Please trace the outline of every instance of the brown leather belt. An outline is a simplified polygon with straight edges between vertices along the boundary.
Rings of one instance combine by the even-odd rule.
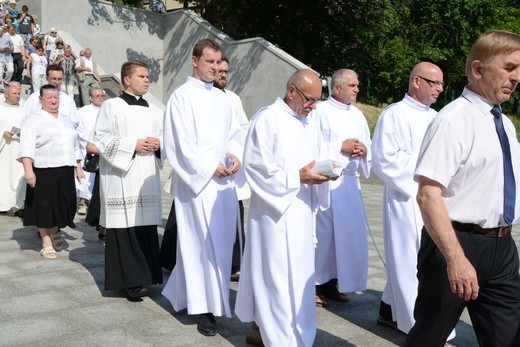
[[[483,228],[476,224],[468,223],[461,223],[456,221],[452,221],[452,225],[454,229],[459,231],[466,232],[472,232],[476,234],[483,235],[493,236],[498,237],[502,237],[510,233],[512,229],[512,225],[502,227],[488,228]]]

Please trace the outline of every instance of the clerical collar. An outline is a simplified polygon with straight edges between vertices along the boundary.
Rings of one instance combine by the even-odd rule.
[[[134,105],[146,107],[150,107],[147,101],[141,97],[134,96],[128,93],[123,91],[119,97],[125,101],[128,105]]]
[[[411,97],[407,94],[405,94],[403,101],[410,106],[416,109],[420,110],[427,111],[430,109],[430,105],[426,105],[419,102]]]
[[[340,103],[342,102],[336,100],[332,95],[328,97],[328,101],[334,106],[338,108],[343,109],[350,110],[351,106],[350,102],[349,104]]]

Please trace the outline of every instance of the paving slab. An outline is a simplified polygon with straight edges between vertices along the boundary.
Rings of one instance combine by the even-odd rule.
[[[77,229],[64,228],[66,247],[58,253],[57,260],[44,260],[39,253],[41,244],[34,227],[23,227],[19,218],[0,215],[0,327],[0,346],[185,346],[247,346],[244,336],[250,325],[240,322],[235,315],[230,319],[217,316],[218,334],[213,337],[204,337],[196,329],[197,317],[187,315],[186,310],[175,312],[168,301],[161,294],[162,285],[150,288],[150,296],[138,303],[128,302],[119,291],[107,291],[103,290],[104,272],[104,246],[97,241],[97,231],[85,224],[83,216],[76,216]],[[376,320],[381,295],[387,277],[380,256],[384,255],[382,229],[382,184],[376,179],[362,180],[362,190],[372,236],[369,235],[369,274],[368,289],[362,293],[350,293],[350,302],[346,304],[331,302],[328,307],[317,309],[317,332],[315,346],[398,346],[403,344],[405,338],[404,334],[377,325]],[[457,337],[449,343],[454,346],[468,347],[478,345],[466,310],[457,326]],[[168,216],[172,198],[166,193],[163,198],[163,227]],[[230,297],[232,308],[235,302],[237,283],[232,282]],[[161,174],[164,183],[171,169],[166,165]],[[164,270],[164,281],[168,280],[169,272]],[[164,233],[161,226],[158,234]]]

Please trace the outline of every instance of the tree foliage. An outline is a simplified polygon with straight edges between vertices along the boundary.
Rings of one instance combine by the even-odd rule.
[[[417,0],[316,0],[312,1],[278,0],[251,1],[247,0],[199,0],[189,2],[198,4],[197,9],[203,18],[236,39],[260,36],[278,46],[325,76],[329,76],[338,68],[346,67],[356,70],[360,76],[361,84],[360,99],[375,105],[400,100],[407,89],[409,73],[415,64],[423,60],[434,62],[442,68],[447,85],[442,98],[436,106],[441,106],[459,95],[466,82],[465,69],[465,59],[471,45],[481,34],[490,29],[503,29],[520,33],[520,0],[443,0],[429,1]],[[516,111],[518,102],[514,100],[505,106]],[[122,2],[141,2],[134,0],[112,0]]]
[[[418,61],[426,60],[438,64],[443,70],[447,87],[440,104],[447,102],[458,96],[466,83],[465,70],[465,58],[471,45],[479,35],[490,29],[504,29],[520,33],[520,1],[496,0],[439,0],[428,2],[419,0],[316,0],[311,2],[266,0],[254,2],[246,0],[213,0],[213,18],[205,18],[236,39],[260,36],[275,44],[325,76],[342,67],[352,68],[360,74],[362,85],[360,98],[373,104],[388,103],[402,98],[407,88],[409,72]]]

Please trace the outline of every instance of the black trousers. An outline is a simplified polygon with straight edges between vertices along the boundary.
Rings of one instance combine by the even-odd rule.
[[[239,251],[244,249],[245,240],[244,223],[244,207],[243,202],[239,199],[239,203],[240,223],[241,223],[240,228],[242,236],[240,240],[239,235],[239,229],[237,225],[237,228],[235,242],[233,246],[232,259],[232,273],[240,270],[240,265],[242,253]],[[241,248],[240,241],[242,239],[242,246]]]
[[[14,69],[14,71],[12,79],[14,81],[21,82],[23,72],[25,63],[23,60],[22,55],[21,53],[12,53]]]
[[[407,336],[405,346],[444,346],[447,338],[457,323],[464,308],[467,307],[480,346],[520,346],[520,287],[519,264],[517,249],[510,233],[501,238],[456,231],[458,239],[467,257],[477,272],[479,292],[476,300],[465,301],[451,292],[447,274],[447,266],[444,257],[423,227],[421,245],[418,256],[418,274],[419,286],[414,311],[415,324]]]

